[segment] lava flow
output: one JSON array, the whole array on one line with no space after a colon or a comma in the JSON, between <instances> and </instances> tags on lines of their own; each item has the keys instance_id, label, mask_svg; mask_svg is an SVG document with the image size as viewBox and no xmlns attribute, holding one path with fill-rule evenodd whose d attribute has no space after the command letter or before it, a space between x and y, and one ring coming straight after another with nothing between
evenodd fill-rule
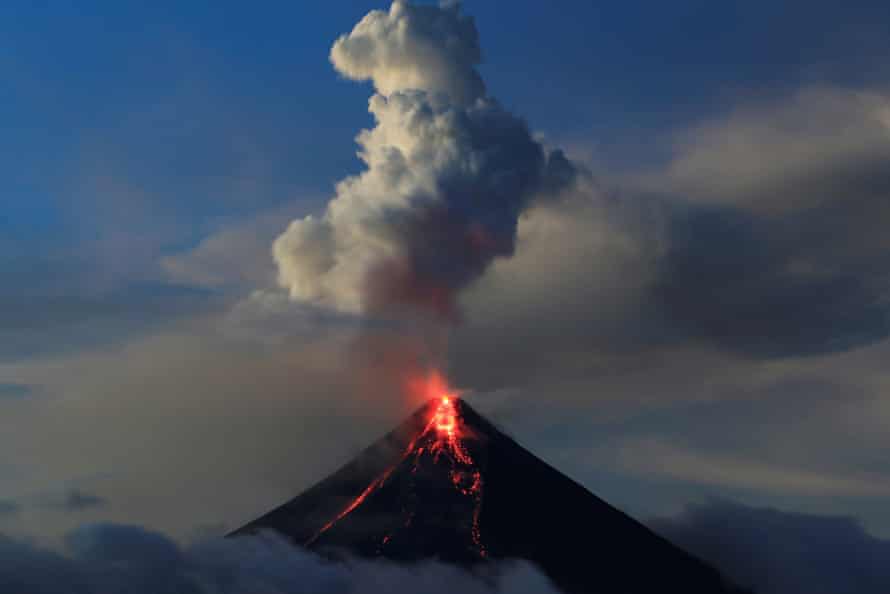
<instances>
[{"instance_id":1,"label":"lava flow","mask_svg":"<svg viewBox=\"0 0 890 594\"><path fill-rule=\"evenodd\" d=\"M463 436L460 429L460 418L455 406L454 397L442 394L430 424L435 426L436 436L429 450L437 463L442 455L447 456L451 465L450 473L452 484L462 494L473 498L472 540L480 556L485 557L486 552L481 540L479 521L483 491L482 475L463 443ZM420 449L415 457L415 469L424 450ZM424 433L429 432L429 428Z\"/></svg>"},{"instance_id":2,"label":"lava flow","mask_svg":"<svg viewBox=\"0 0 890 594\"><path fill-rule=\"evenodd\" d=\"M423 460L430 459L435 466L444 463L448 464L448 475L452 486L460 496L470 498L473 511L468 523L473 547L479 557L486 557L487 553L482 541L479 523L483 493L483 480L482 475L465 444L467 437L463 428L456 395L447 390L439 394L430 404L431 415L424 428L409 444L397 462L388 468L375 479L333 519L322 527L306 544L310 545L344 518L356 510L376 492L386 485L396 469L406 462L411 464L410 475L414 481ZM415 517L414 505L405 505L403 511L405 517L401 525L406 528L410 526ZM385 535L380 545L381 549L389 544L397 534L399 527ZM436 383L440 383L438 376L434 376Z\"/></svg>"},{"instance_id":3,"label":"lava flow","mask_svg":"<svg viewBox=\"0 0 890 594\"><path fill-rule=\"evenodd\" d=\"M436 413L436 428L439 436L434 443L434 455L438 457L444 453L450 456L452 468L451 472L452 484L464 495L474 498L474 509L472 523L472 539L481 557L486 557L486 550L481 541L481 535L479 524L483 491L483 485L482 476L474 461L463 445L458 425L459 418L456 412L452 399L447 396L443 396Z\"/></svg>"}]
</instances>

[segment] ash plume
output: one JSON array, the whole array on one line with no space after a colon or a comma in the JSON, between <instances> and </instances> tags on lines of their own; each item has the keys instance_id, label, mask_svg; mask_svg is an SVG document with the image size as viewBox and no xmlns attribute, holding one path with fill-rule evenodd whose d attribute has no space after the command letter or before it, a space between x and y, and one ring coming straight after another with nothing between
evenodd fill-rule
<instances>
[{"instance_id":1,"label":"ash plume","mask_svg":"<svg viewBox=\"0 0 890 594\"><path fill-rule=\"evenodd\" d=\"M387 11L373 10L334 44L329 57L337 71L350 80L372 81L376 91L368 104L376 126L357 135L359 154L367 169L336 184L336 193L320 217L309 216L294 221L272 246L280 283L294 300L353 313L372 314L413 311L447 321L456 319L456 294L482 274L495 258L509 256L514 252L519 215L539 196L552 194L571 182L576 168L558 151L548 153L532 136L525 122L507 111L488 94L476 67L482 59L474 20L462 14L459 1L433 6L418 6L398 0Z\"/></svg>"}]
</instances>

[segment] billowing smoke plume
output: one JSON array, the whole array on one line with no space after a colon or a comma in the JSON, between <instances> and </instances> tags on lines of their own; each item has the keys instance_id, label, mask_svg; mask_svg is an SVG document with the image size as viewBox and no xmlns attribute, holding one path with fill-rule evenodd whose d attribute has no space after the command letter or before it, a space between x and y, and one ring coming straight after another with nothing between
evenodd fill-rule
<instances>
[{"instance_id":1,"label":"billowing smoke plume","mask_svg":"<svg viewBox=\"0 0 890 594\"><path fill-rule=\"evenodd\" d=\"M416 6L397 0L388 11L372 11L334 44L330 58L337 71L353 80L372 80L377 92L369 102L377 126L358 135L359 155L368 169L340 182L323 216L298 219L273 243L280 281L293 299L350 312L375 313L407 308L449 319L455 314L456 293L482 274L494 258L513 254L519 215L535 197L556 191L571 180L575 169L559 151L548 154L532 137L525 122L503 109L488 93L475 67L481 59L477 30L471 18L462 15L457 1L435 6Z\"/></svg>"}]
</instances>

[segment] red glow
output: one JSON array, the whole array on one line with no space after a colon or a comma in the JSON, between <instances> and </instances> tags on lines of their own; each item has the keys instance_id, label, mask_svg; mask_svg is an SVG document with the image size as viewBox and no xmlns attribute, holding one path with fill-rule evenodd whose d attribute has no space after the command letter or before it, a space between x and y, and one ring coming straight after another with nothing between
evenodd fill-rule
<instances>
[{"instance_id":1,"label":"red glow","mask_svg":"<svg viewBox=\"0 0 890 594\"><path fill-rule=\"evenodd\" d=\"M447 435L453 434L457 425L457 413L455 409L453 401L446 395L441 397L439 404L434 414L434 419L436 428L439 433L444 433Z\"/></svg>"},{"instance_id":2,"label":"red glow","mask_svg":"<svg viewBox=\"0 0 890 594\"><path fill-rule=\"evenodd\" d=\"M460 392L450 386L444 376L438 370L433 370L424 375L413 375L406 380L405 385L406 390L411 400L417 403L424 403L434 400L445 399L452 401L460 395Z\"/></svg>"},{"instance_id":3,"label":"red glow","mask_svg":"<svg viewBox=\"0 0 890 594\"><path fill-rule=\"evenodd\" d=\"M436 428L436 436L430 448L437 462L441 456L446 456L451 464L451 482L462 495L473 498L474 507L471 532L473 542L480 556L485 557L487 553L481 539L479 521L483 491L482 475L464 444L465 435L463 433L460 417L454 399L446 394L439 396L439 403L433 413L430 425ZM415 460L416 466L419 456Z\"/></svg>"},{"instance_id":4,"label":"red glow","mask_svg":"<svg viewBox=\"0 0 890 594\"><path fill-rule=\"evenodd\" d=\"M398 467L413 457L411 475L416 475L422 459L426 456L431 456L435 465L444 459L450 466L449 476L453 486L461 495L472 499L473 507L470 530L473 545L480 557L488 555L482 542L479 524L483 491L483 478L464 442L468 437L463 427L459 407L458 392L449 387L443 376L437 372L432 372L425 378L409 383L409 387L413 393L423 395L430 403L431 415L424 429L412 440L398 461L379 476L342 511L305 544L310 545L323 534L365 502L370 495L382 487ZM385 536L380 544L381 550L399 536L391 532ZM404 511L408 515L404 525L410 527L415 511L409 509Z\"/></svg>"}]
</instances>

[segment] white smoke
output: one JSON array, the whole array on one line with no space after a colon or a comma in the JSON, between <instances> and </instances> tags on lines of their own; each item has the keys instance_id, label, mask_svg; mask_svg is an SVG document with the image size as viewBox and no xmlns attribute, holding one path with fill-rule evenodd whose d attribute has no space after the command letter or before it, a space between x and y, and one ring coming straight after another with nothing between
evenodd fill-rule
<instances>
[{"instance_id":1,"label":"white smoke","mask_svg":"<svg viewBox=\"0 0 890 594\"><path fill-rule=\"evenodd\" d=\"M485 95L485 86L475 67L482 59L477 31L471 18L461 15L458 3L438 7L428 6L413 6L403 1L395 1L388 12L372 11L359 22L350 34L341 36L331 50L331 60L338 72L353 80L372 80L378 92L387 96L402 91L423 89L429 92L446 94L453 103L469 104Z\"/></svg>"},{"instance_id":2,"label":"white smoke","mask_svg":"<svg viewBox=\"0 0 890 594\"><path fill-rule=\"evenodd\" d=\"M330 57L336 69L349 79L372 80L377 92L371 99L369 108L377 125L358 134L359 156L368 169L340 182L323 215L295 220L273 245L281 285L297 300L351 312L378 312L407 307L446 318L454 317L456 293L482 274L494 258L513 254L518 217L537 195L551 193L570 182L575 169L559 151L549 154L533 139L525 122L503 109L486 91L475 65L481 61L478 36L472 19L461 14L459 3L452 2L438 6L415 6L405 1L395 1L389 11L372 11L334 45Z\"/></svg>"}]
</instances>

